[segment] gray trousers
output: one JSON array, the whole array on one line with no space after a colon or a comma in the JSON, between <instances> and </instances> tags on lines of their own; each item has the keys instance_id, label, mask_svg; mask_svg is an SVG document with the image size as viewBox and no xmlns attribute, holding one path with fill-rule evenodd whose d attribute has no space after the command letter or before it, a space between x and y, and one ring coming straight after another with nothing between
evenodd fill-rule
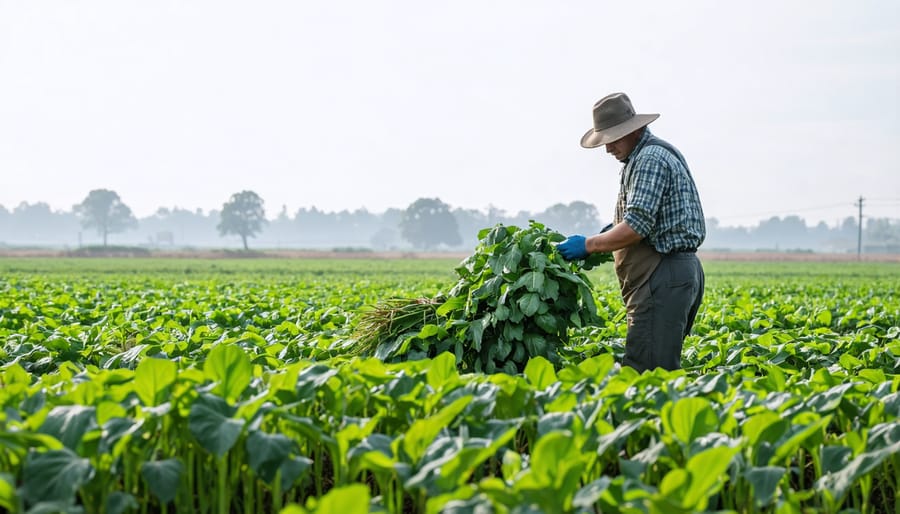
<instances>
[{"instance_id":1,"label":"gray trousers","mask_svg":"<svg viewBox=\"0 0 900 514\"><path fill-rule=\"evenodd\" d=\"M703 297L705 282L705 275L701 264L695 253L678 253L664 256L649 279L635 291L627 316L628 325L623 365L630 366L641 372L659 367L669 370L680 369L683 340L689 334Z\"/></svg>"}]
</instances>

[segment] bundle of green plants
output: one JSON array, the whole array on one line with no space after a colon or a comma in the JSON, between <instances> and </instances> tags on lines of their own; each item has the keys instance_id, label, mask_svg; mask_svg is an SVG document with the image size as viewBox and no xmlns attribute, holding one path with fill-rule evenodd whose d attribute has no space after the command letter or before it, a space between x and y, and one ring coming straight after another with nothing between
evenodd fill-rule
<instances>
[{"instance_id":1,"label":"bundle of green plants","mask_svg":"<svg viewBox=\"0 0 900 514\"><path fill-rule=\"evenodd\" d=\"M584 272L613 259L610 253L593 254L583 261L567 262L557 251L556 244L566 239L562 234L533 221L527 228L499 225L481 231L475 251L454 269L459 278L449 292L430 298L394 298L383 301L361 312L355 328L356 344L353 354L372 355L389 362L434 357L445 351L453 352L460 367L463 371L519 373L531 357L542 356L554 363L559 363L559 348L567 342L569 329L599 322L592 292L593 285Z\"/></svg>"}]
</instances>

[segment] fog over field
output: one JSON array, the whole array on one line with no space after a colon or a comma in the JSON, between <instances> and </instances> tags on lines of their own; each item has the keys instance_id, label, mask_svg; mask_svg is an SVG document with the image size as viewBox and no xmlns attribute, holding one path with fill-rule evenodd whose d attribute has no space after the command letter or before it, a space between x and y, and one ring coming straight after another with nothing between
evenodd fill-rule
<instances>
[{"instance_id":1,"label":"fog over field","mask_svg":"<svg viewBox=\"0 0 900 514\"><path fill-rule=\"evenodd\" d=\"M305 208L336 212L363 208L374 213L404 208L420 197L438 198L455 208L538 212L554 204L582 201L596 205L605 218L611 214L618 184L618 164L601 150L581 150L577 141L591 125L591 105L608 92L627 91L639 112L662 114L651 129L683 150L696 177L707 215L725 226L751 226L772 216L801 215L813 226L821 220L832 226L855 214L854 202L863 195L870 216L899 218L900 160L894 146L900 135L900 67L900 5L894 2L759 2L743 5L708 1L673 3L464 1L442 4L414 2L202 2L3 2L0 7L0 171L0 204L10 211L22 203L46 202L52 210L69 210L94 188L114 189L139 218L153 215L159 207L218 210L231 194L249 188L265 199L268 217Z\"/></svg>"}]
</instances>

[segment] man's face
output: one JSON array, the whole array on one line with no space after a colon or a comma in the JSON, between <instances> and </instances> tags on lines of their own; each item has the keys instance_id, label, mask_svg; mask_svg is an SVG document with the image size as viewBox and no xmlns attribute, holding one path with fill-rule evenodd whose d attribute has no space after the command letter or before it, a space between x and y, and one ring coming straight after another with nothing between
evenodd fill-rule
<instances>
[{"instance_id":1,"label":"man's face","mask_svg":"<svg viewBox=\"0 0 900 514\"><path fill-rule=\"evenodd\" d=\"M619 162L624 162L634 149L640 137L641 131L637 130L617 140L605 145L607 153L612 154Z\"/></svg>"}]
</instances>

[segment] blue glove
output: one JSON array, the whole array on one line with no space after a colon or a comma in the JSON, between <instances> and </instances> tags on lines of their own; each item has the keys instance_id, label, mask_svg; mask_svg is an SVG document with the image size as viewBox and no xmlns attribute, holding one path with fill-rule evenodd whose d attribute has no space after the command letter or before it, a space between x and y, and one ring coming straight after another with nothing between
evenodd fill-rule
<instances>
[{"instance_id":1,"label":"blue glove","mask_svg":"<svg viewBox=\"0 0 900 514\"><path fill-rule=\"evenodd\" d=\"M559 252L567 261L582 260L588 256L588 252L586 248L586 240L584 236L580 235L574 235L569 237L564 241L558 244L557 248Z\"/></svg>"}]
</instances>

